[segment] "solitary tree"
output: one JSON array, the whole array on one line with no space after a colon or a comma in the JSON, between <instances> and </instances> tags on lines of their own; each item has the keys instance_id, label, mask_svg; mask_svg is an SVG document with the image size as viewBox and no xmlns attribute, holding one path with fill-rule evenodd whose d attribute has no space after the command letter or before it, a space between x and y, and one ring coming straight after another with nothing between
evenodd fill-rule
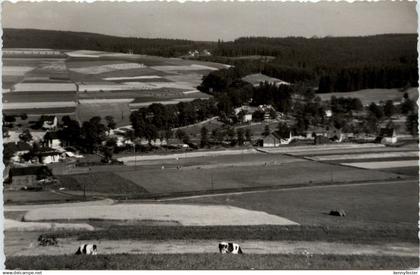
<instances>
[{"instance_id":1,"label":"solitary tree","mask_svg":"<svg viewBox=\"0 0 420 275\"><path fill-rule=\"evenodd\" d=\"M269 125L265 125L264 130L262 134L265 138L266 137L269 136L271 132L270 131Z\"/></svg>"},{"instance_id":2,"label":"solitary tree","mask_svg":"<svg viewBox=\"0 0 420 275\"><path fill-rule=\"evenodd\" d=\"M244 130L242 128L238 128L236 131L238 143L239 145L243 145L245 140L244 137Z\"/></svg>"},{"instance_id":3,"label":"solitary tree","mask_svg":"<svg viewBox=\"0 0 420 275\"><path fill-rule=\"evenodd\" d=\"M22 113L20 116L21 120L26 120L28 117L26 113Z\"/></svg>"},{"instance_id":4,"label":"solitary tree","mask_svg":"<svg viewBox=\"0 0 420 275\"><path fill-rule=\"evenodd\" d=\"M201 147L204 147L208 145L208 129L204 126L203 126L200 131L201 135L201 141L200 143Z\"/></svg>"},{"instance_id":5,"label":"solitary tree","mask_svg":"<svg viewBox=\"0 0 420 275\"><path fill-rule=\"evenodd\" d=\"M384 106L384 113L386 117L391 117L395 112L395 108L392 100L387 100Z\"/></svg>"},{"instance_id":6,"label":"solitary tree","mask_svg":"<svg viewBox=\"0 0 420 275\"><path fill-rule=\"evenodd\" d=\"M369 112L375 116L378 120L382 119L382 118L384 114L381 107L376 104L377 103L372 102L369 106Z\"/></svg>"},{"instance_id":7,"label":"solitary tree","mask_svg":"<svg viewBox=\"0 0 420 275\"><path fill-rule=\"evenodd\" d=\"M247 128L246 127L245 133L245 137L247 141L251 141L252 137L252 133L251 129Z\"/></svg>"},{"instance_id":8,"label":"solitary tree","mask_svg":"<svg viewBox=\"0 0 420 275\"><path fill-rule=\"evenodd\" d=\"M113 117L111 116L106 116L105 119L106 120L108 129L114 129L116 128L116 124Z\"/></svg>"},{"instance_id":9,"label":"solitary tree","mask_svg":"<svg viewBox=\"0 0 420 275\"><path fill-rule=\"evenodd\" d=\"M28 141L32 140L32 136L29 130L30 129L26 129L19 135L19 139L23 142L30 142Z\"/></svg>"},{"instance_id":10,"label":"solitary tree","mask_svg":"<svg viewBox=\"0 0 420 275\"><path fill-rule=\"evenodd\" d=\"M410 133L410 134L414 136L418 135L418 114L417 112L413 112L407 116L406 123L406 128Z\"/></svg>"},{"instance_id":11,"label":"solitary tree","mask_svg":"<svg viewBox=\"0 0 420 275\"><path fill-rule=\"evenodd\" d=\"M116 144L116 140L114 138L110 138L106 140L105 145L102 146L101 150L104 156L103 161L106 163L110 163L112 160L113 155Z\"/></svg>"},{"instance_id":12,"label":"solitary tree","mask_svg":"<svg viewBox=\"0 0 420 275\"><path fill-rule=\"evenodd\" d=\"M190 142L189 135L184 131L180 129L178 129L175 133L175 137L184 143L188 143Z\"/></svg>"},{"instance_id":13,"label":"solitary tree","mask_svg":"<svg viewBox=\"0 0 420 275\"><path fill-rule=\"evenodd\" d=\"M411 100L409 98L405 100L401 105L401 113L404 114L408 114L414 111L415 107L415 103Z\"/></svg>"},{"instance_id":14,"label":"solitary tree","mask_svg":"<svg viewBox=\"0 0 420 275\"><path fill-rule=\"evenodd\" d=\"M235 135L235 131L232 127L228 127L226 131L227 132L227 136L228 136L230 141L233 141L235 137L236 133Z\"/></svg>"},{"instance_id":15,"label":"solitary tree","mask_svg":"<svg viewBox=\"0 0 420 275\"><path fill-rule=\"evenodd\" d=\"M277 127L277 131L281 137L286 138L284 137L289 137L290 133L290 129L287 124L283 122L279 122L278 126Z\"/></svg>"}]
</instances>

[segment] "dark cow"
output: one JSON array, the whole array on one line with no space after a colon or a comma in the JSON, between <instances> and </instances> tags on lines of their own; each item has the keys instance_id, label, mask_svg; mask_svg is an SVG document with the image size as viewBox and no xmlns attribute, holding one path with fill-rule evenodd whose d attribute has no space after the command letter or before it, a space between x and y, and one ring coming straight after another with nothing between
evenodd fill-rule
<instances>
[{"instance_id":1,"label":"dark cow","mask_svg":"<svg viewBox=\"0 0 420 275\"><path fill-rule=\"evenodd\" d=\"M238 244L230 242L222 242L220 243L219 244L219 252L222 254L243 254L243 252L241 248Z\"/></svg>"},{"instance_id":2,"label":"dark cow","mask_svg":"<svg viewBox=\"0 0 420 275\"><path fill-rule=\"evenodd\" d=\"M342 209L339 209L335 210L331 210L329 213L329 215L335 216L339 216L342 217L346 216L346 212Z\"/></svg>"},{"instance_id":3,"label":"dark cow","mask_svg":"<svg viewBox=\"0 0 420 275\"><path fill-rule=\"evenodd\" d=\"M97 246L94 244L82 244L78 249L75 254L78 255L97 255Z\"/></svg>"}]
</instances>

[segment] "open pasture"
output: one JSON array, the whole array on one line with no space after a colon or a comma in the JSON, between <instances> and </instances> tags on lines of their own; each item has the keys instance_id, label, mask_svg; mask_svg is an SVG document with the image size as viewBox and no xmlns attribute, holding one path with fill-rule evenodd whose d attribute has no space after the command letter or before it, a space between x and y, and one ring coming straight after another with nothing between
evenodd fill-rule
<instances>
[{"instance_id":1,"label":"open pasture","mask_svg":"<svg viewBox=\"0 0 420 275\"><path fill-rule=\"evenodd\" d=\"M50 82L38 83L40 82L30 83L25 82L23 83L19 83L14 86L14 92L58 92L56 93L63 92L67 92L71 91L76 92L76 85L73 83L64 82L60 83L53 81L54 82Z\"/></svg>"},{"instance_id":2,"label":"open pasture","mask_svg":"<svg viewBox=\"0 0 420 275\"><path fill-rule=\"evenodd\" d=\"M299 147L293 147L291 146L289 151L282 151L294 156L315 157L329 156L347 154L345 155L356 154L382 153L397 152L415 151L419 148L417 144L409 144L399 147L388 147L381 144L362 144L358 147L353 144L330 144L332 145L312 146L313 150L305 146L300 146L304 150L299 150ZM276 152L274 150L270 152Z\"/></svg>"},{"instance_id":3,"label":"open pasture","mask_svg":"<svg viewBox=\"0 0 420 275\"><path fill-rule=\"evenodd\" d=\"M253 188L263 188L269 186L280 187L284 185L307 185L323 183L339 183L360 181L381 180L395 179L401 176L390 173L329 164L304 160L286 163L260 163L257 165L251 165L216 167L212 167L208 169L202 168L199 164L191 168L185 167L178 169L175 167L161 170L159 165L152 167L137 166L131 171L115 172L122 177L142 186L151 193L165 193L231 189L239 190ZM206 161L205 157L200 161ZM217 156L213 159L217 162ZM244 158L248 158L245 154Z\"/></svg>"},{"instance_id":4,"label":"open pasture","mask_svg":"<svg viewBox=\"0 0 420 275\"><path fill-rule=\"evenodd\" d=\"M60 182L60 187L66 188L66 190L75 191L82 191L99 193L116 194L143 193L147 192L144 188L113 173L101 172L103 173L76 174L72 175L61 176L57 176Z\"/></svg>"},{"instance_id":5,"label":"open pasture","mask_svg":"<svg viewBox=\"0 0 420 275\"><path fill-rule=\"evenodd\" d=\"M24 216L25 221L69 220L87 220L91 219L108 220L137 220L176 221L183 225L194 226L236 225L262 225L266 224L277 225L294 225L296 223L278 216L270 215L266 213L258 211L251 211L235 207L219 205L212 206L198 205L193 207L190 205L172 204L118 204L112 205L75 207L47 208L40 208L28 211Z\"/></svg>"},{"instance_id":6,"label":"open pasture","mask_svg":"<svg viewBox=\"0 0 420 275\"><path fill-rule=\"evenodd\" d=\"M264 241L246 240L240 242L241 248L247 254L290 254L295 255L305 252L312 255L326 254L345 255L356 255L377 254L399 256L409 256L414 257L418 255L418 249L415 245L404 243L399 244L371 245L361 245L325 242L285 241ZM167 240L163 241L151 240L138 241L128 240L100 240L96 241L100 254L104 254L108 255L124 253L131 254L160 254L164 253L173 254L200 253L218 253L217 240L193 240L189 241L179 240ZM72 254L75 246L76 248L81 241L73 239L59 239L60 245L51 247L22 247L21 251L17 251L12 255L17 256L64 255Z\"/></svg>"},{"instance_id":7,"label":"open pasture","mask_svg":"<svg viewBox=\"0 0 420 275\"><path fill-rule=\"evenodd\" d=\"M37 231L60 230L93 230L94 228L88 224L72 223L64 223L42 222L22 222L14 220L8 219L4 219L4 231Z\"/></svg>"},{"instance_id":8,"label":"open pasture","mask_svg":"<svg viewBox=\"0 0 420 275\"><path fill-rule=\"evenodd\" d=\"M44 110L50 108L64 108L75 107L76 103L73 101L57 101L53 102L28 102L8 103L4 103L3 106L3 110L13 110L20 109L25 110L40 109Z\"/></svg>"},{"instance_id":9,"label":"open pasture","mask_svg":"<svg viewBox=\"0 0 420 275\"><path fill-rule=\"evenodd\" d=\"M23 76L28 72L34 69L34 67L24 66L3 66L2 71L2 76Z\"/></svg>"},{"instance_id":10,"label":"open pasture","mask_svg":"<svg viewBox=\"0 0 420 275\"><path fill-rule=\"evenodd\" d=\"M171 200L171 204L177 202L184 204L188 203L195 204L226 204L247 209L262 211L287 218L304 225L315 225L353 227L351 226L374 228L396 227L400 226L413 229L417 228L418 212L418 196L419 188L416 180L404 182L380 183L373 183L366 185L361 185L310 187L291 190L273 190L265 192L242 194L213 196L198 198ZM336 217L328 215L329 211L335 209L344 209L347 215L343 217Z\"/></svg>"},{"instance_id":11,"label":"open pasture","mask_svg":"<svg viewBox=\"0 0 420 275\"><path fill-rule=\"evenodd\" d=\"M3 113L9 115L20 115L24 113L28 115L31 119L34 118L37 120L40 116L45 115L55 115L59 117L65 115L69 115L74 118L75 113L76 111L76 107L63 107L53 108L55 107L49 108L50 107L44 108L34 108L18 109L14 109L16 108L5 110L4 108L5 104L3 102Z\"/></svg>"},{"instance_id":12,"label":"open pasture","mask_svg":"<svg viewBox=\"0 0 420 275\"><path fill-rule=\"evenodd\" d=\"M343 165L361 168L368 169L383 169L390 168L411 167L418 167L419 163L418 159L416 160L406 160L386 161L365 162L340 163Z\"/></svg>"},{"instance_id":13,"label":"open pasture","mask_svg":"<svg viewBox=\"0 0 420 275\"><path fill-rule=\"evenodd\" d=\"M69 68L69 70L84 74L100 74L102 73L116 71L121 70L125 70L143 68L144 66L143 64L133 63L120 63L116 64L110 64L94 66L90 66L75 68L76 67Z\"/></svg>"},{"instance_id":14,"label":"open pasture","mask_svg":"<svg viewBox=\"0 0 420 275\"><path fill-rule=\"evenodd\" d=\"M376 153L346 154L339 154L318 156L312 157L307 157L310 159L320 161L346 160L372 159L394 158L398 158L417 157L417 159L419 155L418 151L404 151L400 152L396 151L397 152L386 152Z\"/></svg>"},{"instance_id":15,"label":"open pasture","mask_svg":"<svg viewBox=\"0 0 420 275\"><path fill-rule=\"evenodd\" d=\"M118 127L128 125L130 124L129 118L131 113L127 100L123 100L122 102L118 102L118 99L113 99L109 102L106 100L102 100L88 101L83 103L81 102L77 107L77 116L80 121L87 121L95 116L99 116L103 118L103 119L107 116L113 116L114 120Z\"/></svg>"},{"instance_id":16,"label":"open pasture","mask_svg":"<svg viewBox=\"0 0 420 275\"><path fill-rule=\"evenodd\" d=\"M371 255L314 255L308 259L308 255L296 254L247 255L245 254L240 257L233 255L220 255L213 253L206 253L200 254L197 253L193 254L156 254L134 255L121 254L113 255L100 255L93 257L81 257L64 255L52 256L45 256L7 257L5 264L7 269L42 270L61 270L65 269L102 270L106 269L119 270L260 270L267 270L269 269L278 270L309 269L307 270L320 269L329 269L333 270L342 269L357 269L364 270L368 269L401 270L418 267L418 257L375 256Z\"/></svg>"},{"instance_id":17,"label":"open pasture","mask_svg":"<svg viewBox=\"0 0 420 275\"><path fill-rule=\"evenodd\" d=\"M15 204L28 203L55 202L64 202L72 199L68 196L64 195L47 191L13 191L5 190L3 193L3 200L6 205Z\"/></svg>"}]
</instances>

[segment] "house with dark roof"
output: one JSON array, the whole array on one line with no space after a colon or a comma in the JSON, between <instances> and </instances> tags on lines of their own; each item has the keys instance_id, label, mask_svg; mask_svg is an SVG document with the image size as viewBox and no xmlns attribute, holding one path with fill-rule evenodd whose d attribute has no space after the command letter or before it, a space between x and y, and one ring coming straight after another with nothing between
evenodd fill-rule
<instances>
[{"instance_id":1,"label":"house with dark roof","mask_svg":"<svg viewBox=\"0 0 420 275\"><path fill-rule=\"evenodd\" d=\"M289 132L289 136L282 136L277 132L273 132L269 135L267 136L262 139L260 143L262 143L261 146L264 147L277 147L281 145L289 144L292 139L293 139L292 134L293 133Z\"/></svg>"},{"instance_id":2,"label":"house with dark roof","mask_svg":"<svg viewBox=\"0 0 420 275\"><path fill-rule=\"evenodd\" d=\"M52 176L51 170L47 166L41 165L32 166L18 167L12 167L9 169L8 182L10 185L8 189L17 190L25 189L35 187L39 185L39 181L47 178Z\"/></svg>"}]
</instances>

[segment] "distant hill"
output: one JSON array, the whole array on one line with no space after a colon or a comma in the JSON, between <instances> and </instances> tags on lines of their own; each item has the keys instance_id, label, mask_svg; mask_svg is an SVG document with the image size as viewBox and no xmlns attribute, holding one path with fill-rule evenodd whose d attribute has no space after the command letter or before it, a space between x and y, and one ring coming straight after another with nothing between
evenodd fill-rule
<instances>
[{"instance_id":1,"label":"distant hill","mask_svg":"<svg viewBox=\"0 0 420 275\"><path fill-rule=\"evenodd\" d=\"M45 48L77 50L81 49L117 52L129 52L169 57L178 57L183 56L192 50L200 50L209 49L213 55L199 58L205 60L231 64L235 66L236 74L242 76L252 73L263 73L269 76L293 83L304 82L309 86L318 87L318 92L341 92L377 88L396 88L417 86L418 77L417 60L417 34L389 34L355 37L335 37L315 38L292 37L280 38L258 37L244 37L228 42L205 42L175 39L154 39L121 37L89 33L77 32L25 29L3 29L3 44L5 48ZM243 58L247 56L252 56L252 58Z\"/></svg>"},{"instance_id":2,"label":"distant hill","mask_svg":"<svg viewBox=\"0 0 420 275\"><path fill-rule=\"evenodd\" d=\"M248 55L274 56L281 60L283 65L306 67L312 67L327 64L330 66L334 65L338 66L351 65L361 62L378 63L387 63L391 61L403 62L408 63L413 62L417 62L417 34L384 34L382 35L352 37L336 37L314 38L292 37L279 38L259 37L245 37L239 38L231 42L219 42L216 51L213 53L218 56L227 56L232 57Z\"/></svg>"},{"instance_id":3,"label":"distant hill","mask_svg":"<svg viewBox=\"0 0 420 275\"><path fill-rule=\"evenodd\" d=\"M417 86L418 80L417 51L417 34L386 34L381 35L354 37L336 37L314 38L293 37L281 38L257 37L248 37L240 38L230 42L218 42L212 57L206 58L208 60L232 64L237 69L235 73L243 76L250 73L261 73L293 83L304 82L309 86L318 87L318 92L341 92L377 88L397 88ZM259 59L249 60L242 58L246 56L263 57ZM271 58L262 58L267 55Z\"/></svg>"},{"instance_id":4,"label":"distant hill","mask_svg":"<svg viewBox=\"0 0 420 275\"><path fill-rule=\"evenodd\" d=\"M198 42L186 40L174 39L151 39L143 38L121 37L91 33L81 32L60 31L29 29L19 29L5 28L3 31L3 48L44 48L78 50L82 49L87 50L95 50L115 52L126 52L133 51L133 53L155 55L170 57L185 55L189 50L196 49L200 50L210 48L214 42Z\"/></svg>"}]
</instances>

